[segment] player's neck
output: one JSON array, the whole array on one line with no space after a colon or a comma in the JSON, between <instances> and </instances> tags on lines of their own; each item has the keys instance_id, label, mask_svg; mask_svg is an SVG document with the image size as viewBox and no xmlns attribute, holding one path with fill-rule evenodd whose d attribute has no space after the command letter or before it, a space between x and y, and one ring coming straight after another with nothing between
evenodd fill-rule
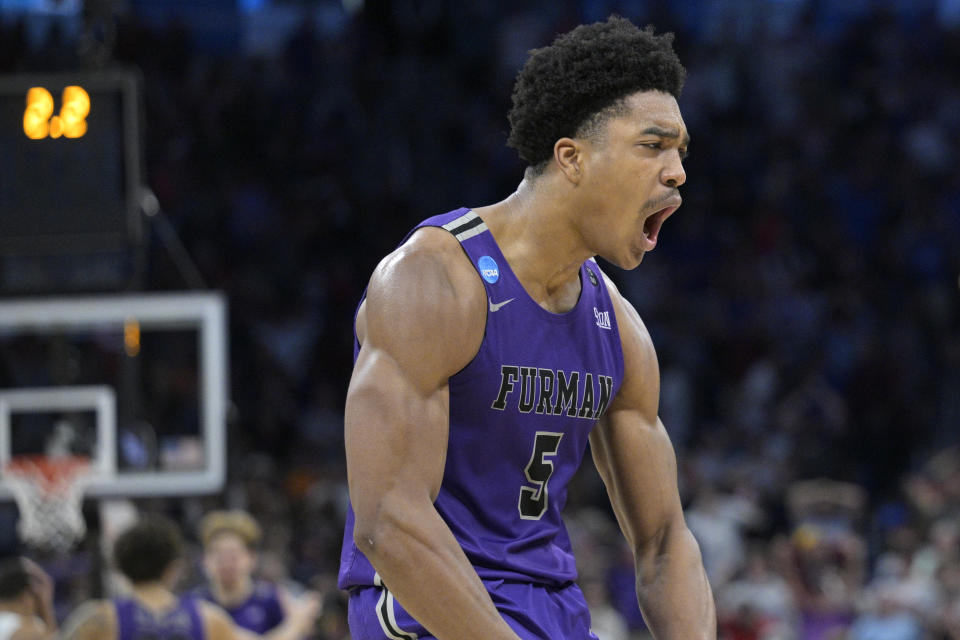
<instances>
[{"instance_id":1,"label":"player's neck","mask_svg":"<svg viewBox=\"0 0 960 640\"><path fill-rule=\"evenodd\" d=\"M534 298L561 296L572 287L579 289L578 273L583 262L592 256L575 226L570 224L569 203L545 182L550 177L542 177L537 180L524 179L513 194L497 204L474 210L483 218L517 277Z\"/></svg>"},{"instance_id":2,"label":"player's neck","mask_svg":"<svg viewBox=\"0 0 960 640\"><path fill-rule=\"evenodd\" d=\"M213 592L216 599L221 605L228 606L235 606L244 603L249 597L254 589L253 581L250 577L246 577L237 581L233 584L227 585L216 583L212 584Z\"/></svg>"},{"instance_id":3,"label":"player's neck","mask_svg":"<svg viewBox=\"0 0 960 640\"><path fill-rule=\"evenodd\" d=\"M135 598L149 609L156 611L168 609L176 603L177 599L175 595L161 582L148 582L134 585L132 590Z\"/></svg>"}]
</instances>

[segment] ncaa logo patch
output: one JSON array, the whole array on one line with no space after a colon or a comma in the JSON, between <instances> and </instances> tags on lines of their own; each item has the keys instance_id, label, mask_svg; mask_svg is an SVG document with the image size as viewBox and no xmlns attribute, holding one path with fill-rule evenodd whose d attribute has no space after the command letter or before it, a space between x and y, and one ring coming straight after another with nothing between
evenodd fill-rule
<instances>
[{"instance_id":1,"label":"ncaa logo patch","mask_svg":"<svg viewBox=\"0 0 960 640\"><path fill-rule=\"evenodd\" d=\"M497 264L492 257L484 255L478 261L478 265L480 273L484 280L492 284L497 282L499 278L499 269Z\"/></svg>"}]
</instances>

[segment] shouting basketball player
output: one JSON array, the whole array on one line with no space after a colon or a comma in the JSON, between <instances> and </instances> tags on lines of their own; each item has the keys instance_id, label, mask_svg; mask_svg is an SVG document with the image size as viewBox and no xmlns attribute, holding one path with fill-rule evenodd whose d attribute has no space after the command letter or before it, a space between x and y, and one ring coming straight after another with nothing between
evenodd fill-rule
<instances>
[{"instance_id":1,"label":"shouting basketball player","mask_svg":"<svg viewBox=\"0 0 960 640\"><path fill-rule=\"evenodd\" d=\"M633 269L658 242L662 225L680 207L688 135L677 101L686 73L672 48L672 36L639 29L623 18L579 27L532 53L515 81L509 142L529 165L517 191L496 205L458 209L423 221L376 269L355 317L356 361L346 403L345 436L351 504L341 560L340 586L350 590L350 627L354 640L433 638L444 640L587 640L594 637L561 513L569 483L589 445L622 530L634 554L639 605L652 632L659 640L698 640L716 637L715 611L698 546L685 523L678 494L675 453L658 415L659 375L656 354L643 322L591 258L599 255L620 268Z\"/></svg>"}]
</instances>

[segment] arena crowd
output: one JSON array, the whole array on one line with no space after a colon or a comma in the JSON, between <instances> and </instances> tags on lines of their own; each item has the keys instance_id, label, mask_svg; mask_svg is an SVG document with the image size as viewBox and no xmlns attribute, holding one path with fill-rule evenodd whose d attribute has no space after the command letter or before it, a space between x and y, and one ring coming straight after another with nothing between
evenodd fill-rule
<instances>
[{"instance_id":1,"label":"arena crowd","mask_svg":"<svg viewBox=\"0 0 960 640\"><path fill-rule=\"evenodd\" d=\"M607 270L639 310L655 340L662 370L661 416L677 447L688 522L702 546L725 640L960 640L960 170L960 4L946 0L735 0L713 3L628 0L427 2L398 0L347 13L340 3L302 3L303 21L270 51L210 50L183 20L146 21L133 9L119 13L108 65L136 66L143 76L146 179L210 288L226 291L230 308L231 397L236 409L230 432L229 484L221 496L145 503L181 522L197 563L184 588L200 581L198 524L205 511L224 506L245 508L262 524L261 577L316 588L326 596L316 638L346 639L344 598L335 587L346 497L342 434L343 401L352 363L351 317L374 264L421 218L462 206L492 203L512 191L524 168L505 144L510 85L528 50L578 23L617 13L676 32L676 47L690 74L680 104L692 137L682 209L665 225L659 246L635 273ZM598 635L604 640L645 638L633 588L633 568L595 472L585 468L571 493L566 512ZM30 44L22 22L0 25L0 72L77 69L90 64L78 43L53 29L41 44ZM92 594L95 543L50 562L61 615ZM183 289L183 275L154 236L146 281L147 290Z\"/></svg>"}]
</instances>

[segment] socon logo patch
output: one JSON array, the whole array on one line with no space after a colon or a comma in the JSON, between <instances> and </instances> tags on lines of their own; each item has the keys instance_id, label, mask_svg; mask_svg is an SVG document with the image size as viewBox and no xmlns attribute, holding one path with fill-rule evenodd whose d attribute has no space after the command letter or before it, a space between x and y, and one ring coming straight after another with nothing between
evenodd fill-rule
<instances>
[{"instance_id":1,"label":"socon logo patch","mask_svg":"<svg viewBox=\"0 0 960 640\"><path fill-rule=\"evenodd\" d=\"M599 286L598 278L597 277L592 269L587 267L588 275L590 281L593 286Z\"/></svg>"},{"instance_id":2,"label":"socon logo patch","mask_svg":"<svg viewBox=\"0 0 960 640\"><path fill-rule=\"evenodd\" d=\"M499 277L499 269L497 264L494 259L489 256L482 256L478 261L478 266L483 279L492 284L498 281Z\"/></svg>"}]
</instances>

